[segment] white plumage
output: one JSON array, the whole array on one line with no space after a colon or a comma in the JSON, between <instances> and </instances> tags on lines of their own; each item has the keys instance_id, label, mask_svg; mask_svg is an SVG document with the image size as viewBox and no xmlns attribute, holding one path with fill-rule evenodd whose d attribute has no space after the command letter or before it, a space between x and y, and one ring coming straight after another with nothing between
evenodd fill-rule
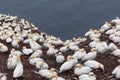
<instances>
[{"instance_id":1,"label":"white plumage","mask_svg":"<svg viewBox=\"0 0 120 80\"><path fill-rule=\"evenodd\" d=\"M35 66L37 62L41 61L45 61L41 58L35 58L34 56L30 58L29 61L30 64Z\"/></svg>"},{"instance_id":2,"label":"white plumage","mask_svg":"<svg viewBox=\"0 0 120 80\"><path fill-rule=\"evenodd\" d=\"M118 49L118 48L114 43L110 43L108 47L109 49L113 51L114 50Z\"/></svg>"},{"instance_id":3,"label":"white plumage","mask_svg":"<svg viewBox=\"0 0 120 80\"><path fill-rule=\"evenodd\" d=\"M116 67L115 68L112 72L112 74L116 74L119 70L120 72L120 65Z\"/></svg>"},{"instance_id":4,"label":"white plumage","mask_svg":"<svg viewBox=\"0 0 120 80\"><path fill-rule=\"evenodd\" d=\"M18 40L13 40L11 43L11 44L13 47L17 47L18 48L19 47Z\"/></svg>"},{"instance_id":5,"label":"white plumage","mask_svg":"<svg viewBox=\"0 0 120 80\"><path fill-rule=\"evenodd\" d=\"M59 78L57 74L53 74L51 80L66 80L64 78L60 77Z\"/></svg>"},{"instance_id":6,"label":"white plumage","mask_svg":"<svg viewBox=\"0 0 120 80\"><path fill-rule=\"evenodd\" d=\"M104 65L98 62L98 61L93 60L89 60L85 62L84 65L94 69L96 69L101 68L104 72Z\"/></svg>"},{"instance_id":7,"label":"white plumage","mask_svg":"<svg viewBox=\"0 0 120 80\"><path fill-rule=\"evenodd\" d=\"M64 46L59 49L61 52L65 52L69 50L68 46Z\"/></svg>"},{"instance_id":8,"label":"white plumage","mask_svg":"<svg viewBox=\"0 0 120 80\"><path fill-rule=\"evenodd\" d=\"M60 68L60 73L64 71L66 71L72 69L73 65L74 64L70 61L67 61L63 63Z\"/></svg>"},{"instance_id":9,"label":"white plumage","mask_svg":"<svg viewBox=\"0 0 120 80\"><path fill-rule=\"evenodd\" d=\"M21 77L23 73L24 69L23 71L23 66L20 59L20 55L17 55L18 61L18 63L15 69L14 68L13 76L14 78Z\"/></svg>"},{"instance_id":10,"label":"white plumage","mask_svg":"<svg viewBox=\"0 0 120 80\"><path fill-rule=\"evenodd\" d=\"M111 54L113 54L115 56L120 57L120 49L118 49L114 50Z\"/></svg>"},{"instance_id":11,"label":"white plumage","mask_svg":"<svg viewBox=\"0 0 120 80\"><path fill-rule=\"evenodd\" d=\"M86 74L82 74L84 75L79 76L79 80L96 80L96 78L94 74L95 73L90 72L92 73Z\"/></svg>"},{"instance_id":12,"label":"white plumage","mask_svg":"<svg viewBox=\"0 0 120 80\"><path fill-rule=\"evenodd\" d=\"M0 73L0 80L7 80L7 76L6 75L8 74L4 73Z\"/></svg>"},{"instance_id":13,"label":"white plumage","mask_svg":"<svg viewBox=\"0 0 120 80\"><path fill-rule=\"evenodd\" d=\"M84 49L80 49L76 51L73 55L73 57L79 59L83 58L86 54L86 51Z\"/></svg>"},{"instance_id":14,"label":"white plumage","mask_svg":"<svg viewBox=\"0 0 120 80\"><path fill-rule=\"evenodd\" d=\"M54 71L56 70L52 68L50 70L46 69L39 70L39 72L34 71L35 73L40 75L41 76L49 79L52 78L53 73L54 74L58 74Z\"/></svg>"},{"instance_id":15,"label":"white plumage","mask_svg":"<svg viewBox=\"0 0 120 80\"><path fill-rule=\"evenodd\" d=\"M62 64L60 68L60 73L64 71L66 71L72 69L74 65L75 66L78 62L76 58L75 60L72 56L68 56L67 59L67 61Z\"/></svg>"},{"instance_id":16,"label":"white plumage","mask_svg":"<svg viewBox=\"0 0 120 80\"><path fill-rule=\"evenodd\" d=\"M58 50L54 48L53 44L51 47L50 46L47 52L48 55L53 55L57 54Z\"/></svg>"},{"instance_id":17,"label":"white plumage","mask_svg":"<svg viewBox=\"0 0 120 80\"><path fill-rule=\"evenodd\" d=\"M87 74L88 73L92 71L92 69L90 67L81 65L82 64L77 64L74 70L74 74L77 75Z\"/></svg>"},{"instance_id":18,"label":"white plumage","mask_svg":"<svg viewBox=\"0 0 120 80\"><path fill-rule=\"evenodd\" d=\"M29 57L35 56L33 57L38 57L42 56L43 53L42 50L35 50L33 54L32 52L32 55Z\"/></svg>"},{"instance_id":19,"label":"white plumage","mask_svg":"<svg viewBox=\"0 0 120 80\"><path fill-rule=\"evenodd\" d=\"M75 51L76 50L80 48L76 45L70 45L70 50L71 50Z\"/></svg>"},{"instance_id":20,"label":"white plumage","mask_svg":"<svg viewBox=\"0 0 120 80\"><path fill-rule=\"evenodd\" d=\"M41 48L41 44L40 46L36 41L32 40L31 42L30 40L30 46L32 50L36 50Z\"/></svg>"},{"instance_id":21,"label":"white plumage","mask_svg":"<svg viewBox=\"0 0 120 80\"><path fill-rule=\"evenodd\" d=\"M49 68L48 64L43 61L40 61L36 63L36 68L39 69L48 69Z\"/></svg>"},{"instance_id":22,"label":"white plumage","mask_svg":"<svg viewBox=\"0 0 120 80\"><path fill-rule=\"evenodd\" d=\"M14 55L9 55L9 57L7 61L7 68L9 69L13 69L17 66L18 60L17 62L17 57Z\"/></svg>"},{"instance_id":23,"label":"white plumage","mask_svg":"<svg viewBox=\"0 0 120 80\"><path fill-rule=\"evenodd\" d=\"M13 39L9 37L6 39L6 40L7 43L11 43Z\"/></svg>"},{"instance_id":24,"label":"white plumage","mask_svg":"<svg viewBox=\"0 0 120 80\"><path fill-rule=\"evenodd\" d=\"M95 48L96 51L102 53L103 53L108 50L108 46L106 42L100 42L100 44L97 44L97 46Z\"/></svg>"},{"instance_id":25,"label":"white plumage","mask_svg":"<svg viewBox=\"0 0 120 80\"><path fill-rule=\"evenodd\" d=\"M8 47L3 44L0 44L0 52L7 52L8 51Z\"/></svg>"},{"instance_id":26,"label":"white plumage","mask_svg":"<svg viewBox=\"0 0 120 80\"><path fill-rule=\"evenodd\" d=\"M111 27L113 28L107 31L106 30L106 34L111 34L115 33L117 29L115 27Z\"/></svg>"},{"instance_id":27,"label":"white plumage","mask_svg":"<svg viewBox=\"0 0 120 80\"><path fill-rule=\"evenodd\" d=\"M56 62L59 63L63 63L65 61L65 57L63 56L61 52L59 52L56 56Z\"/></svg>"},{"instance_id":28,"label":"white plumage","mask_svg":"<svg viewBox=\"0 0 120 80\"><path fill-rule=\"evenodd\" d=\"M89 35L94 34L94 32L91 28L89 31L85 33L85 36L91 36Z\"/></svg>"},{"instance_id":29,"label":"white plumage","mask_svg":"<svg viewBox=\"0 0 120 80\"><path fill-rule=\"evenodd\" d=\"M97 52L93 50L94 48L90 51L92 52L90 52L83 57L82 59L83 61L88 60L94 59L97 55Z\"/></svg>"},{"instance_id":30,"label":"white plumage","mask_svg":"<svg viewBox=\"0 0 120 80\"><path fill-rule=\"evenodd\" d=\"M48 69L41 69L43 70L39 70L39 72L34 72L37 74L38 74L43 77L47 78L51 78L52 74L51 73Z\"/></svg>"},{"instance_id":31,"label":"white plumage","mask_svg":"<svg viewBox=\"0 0 120 80\"><path fill-rule=\"evenodd\" d=\"M103 32L107 30L111 27L111 24L107 22L105 22L105 23L102 27L101 25L100 32Z\"/></svg>"},{"instance_id":32,"label":"white plumage","mask_svg":"<svg viewBox=\"0 0 120 80\"><path fill-rule=\"evenodd\" d=\"M111 23L113 23L120 24L120 20L117 16L116 19L112 20Z\"/></svg>"},{"instance_id":33,"label":"white plumage","mask_svg":"<svg viewBox=\"0 0 120 80\"><path fill-rule=\"evenodd\" d=\"M31 49L25 47L27 46L23 46L23 50L22 50L25 55L28 55L32 53L34 51Z\"/></svg>"}]
</instances>

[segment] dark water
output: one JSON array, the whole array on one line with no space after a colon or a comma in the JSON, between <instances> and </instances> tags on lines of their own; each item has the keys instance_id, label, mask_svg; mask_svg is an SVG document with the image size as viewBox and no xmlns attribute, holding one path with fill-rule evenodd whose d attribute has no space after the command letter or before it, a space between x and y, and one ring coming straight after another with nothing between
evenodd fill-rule
<instances>
[{"instance_id":1,"label":"dark water","mask_svg":"<svg viewBox=\"0 0 120 80\"><path fill-rule=\"evenodd\" d=\"M99 28L105 21L109 21L113 19L117 16L120 17L120 0L0 0L0 13L15 15L21 18L24 18L31 22L32 22L41 30L49 34L53 34L52 35L61 37L63 40L73 38L71 37L76 37L83 36L85 32L89 30L91 28Z\"/></svg>"}]
</instances>

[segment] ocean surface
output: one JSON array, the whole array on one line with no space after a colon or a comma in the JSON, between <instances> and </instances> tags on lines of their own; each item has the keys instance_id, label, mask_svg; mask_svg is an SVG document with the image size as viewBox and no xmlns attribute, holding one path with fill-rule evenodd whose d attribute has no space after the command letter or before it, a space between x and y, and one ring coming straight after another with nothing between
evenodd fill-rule
<instances>
[{"instance_id":1,"label":"ocean surface","mask_svg":"<svg viewBox=\"0 0 120 80\"><path fill-rule=\"evenodd\" d=\"M73 38L74 37L80 37L84 36L85 32L89 30L91 28L95 28L97 29L104 24L105 21L110 21L118 16L119 18L120 16L120 0L0 0L0 13L5 14L14 15L12 16L17 16L20 18L24 18L30 22L34 23L40 30L45 32L45 33L53 35L57 37L59 37L64 40Z\"/></svg>"}]
</instances>

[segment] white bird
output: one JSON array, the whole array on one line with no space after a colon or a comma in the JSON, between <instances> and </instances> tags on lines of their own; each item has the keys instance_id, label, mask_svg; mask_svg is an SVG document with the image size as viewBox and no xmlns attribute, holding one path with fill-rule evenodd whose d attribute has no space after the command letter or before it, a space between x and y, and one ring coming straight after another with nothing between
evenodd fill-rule
<instances>
[{"instance_id":1,"label":"white bird","mask_svg":"<svg viewBox=\"0 0 120 80\"><path fill-rule=\"evenodd\" d=\"M62 47L59 49L61 52L65 52L69 50L69 45L67 43L66 45Z\"/></svg>"},{"instance_id":2,"label":"white bird","mask_svg":"<svg viewBox=\"0 0 120 80\"><path fill-rule=\"evenodd\" d=\"M58 38L57 40L53 41L54 46L55 45L59 45L63 44L63 41Z\"/></svg>"},{"instance_id":3,"label":"white bird","mask_svg":"<svg viewBox=\"0 0 120 80\"><path fill-rule=\"evenodd\" d=\"M39 70L39 72L34 71L35 73L40 75L41 76L49 79L52 78L52 74L58 74L56 73L54 68L49 69L51 70L45 69Z\"/></svg>"},{"instance_id":4,"label":"white bird","mask_svg":"<svg viewBox=\"0 0 120 80\"><path fill-rule=\"evenodd\" d=\"M37 62L41 61L45 61L41 58L37 58L33 56L29 58L29 63L34 66L35 66Z\"/></svg>"},{"instance_id":5,"label":"white bird","mask_svg":"<svg viewBox=\"0 0 120 80\"><path fill-rule=\"evenodd\" d=\"M86 52L82 47L81 49L77 49L73 55L73 57L79 59L83 58L86 54Z\"/></svg>"},{"instance_id":6,"label":"white bird","mask_svg":"<svg viewBox=\"0 0 120 80\"><path fill-rule=\"evenodd\" d=\"M63 63L65 61L65 57L63 56L61 52L59 52L56 56L56 62L59 63Z\"/></svg>"},{"instance_id":7,"label":"white bird","mask_svg":"<svg viewBox=\"0 0 120 80\"><path fill-rule=\"evenodd\" d=\"M38 36L41 36L37 33L33 33L35 34L32 34L32 39L36 41L41 37Z\"/></svg>"},{"instance_id":8,"label":"white bird","mask_svg":"<svg viewBox=\"0 0 120 80\"><path fill-rule=\"evenodd\" d=\"M30 57L34 56L35 57L41 57L43 53L42 50L35 50L33 54L32 52L32 55Z\"/></svg>"},{"instance_id":9,"label":"white bird","mask_svg":"<svg viewBox=\"0 0 120 80\"><path fill-rule=\"evenodd\" d=\"M98 61L93 60L89 60L85 62L84 61L84 65L89 67L93 69L96 69L101 68L104 72L105 70L104 69L104 65L103 64L98 62Z\"/></svg>"},{"instance_id":10,"label":"white bird","mask_svg":"<svg viewBox=\"0 0 120 80\"><path fill-rule=\"evenodd\" d=\"M114 43L110 43L108 47L110 51L111 49L112 51L118 49L118 48Z\"/></svg>"},{"instance_id":11,"label":"white bird","mask_svg":"<svg viewBox=\"0 0 120 80\"><path fill-rule=\"evenodd\" d=\"M112 72L112 74L116 74L119 70L120 72L120 65L116 67L115 68Z\"/></svg>"},{"instance_id":12,"label":"white bird","mask_svg":"<svg viewBox=\"0 0 120 80\"><path fill-rule=\"evenodd\" d=\"M54 45L51 45L48 50L47 53L49 55L56 55L58 51L57 48L56 50Z\"/></svg>"},{"instance_id":13,"label":"white bird","mask_svg":"<svg viewBox=\"0 0 120 80\"><path fill-rule=\"evenodd\" d=\"M103 53L109 49L109 48L106 42L100 42L100 44L97 44L97 46L95 48L96 51L102 53Z\"/></svg>"},{"instance_id":14,"label":"white bird","mask_svg":"<svg viewBox=\"0 0 120 80\"><path fill-rule=\"evenodd\" d=\"M112 72L113 76L114 74L116 78L120 79L120 65L116 67L115 68Z\"/></svg>"},{"instance_id":15,"label":"white bird","mask_svg":"<svg viewBox=\"0 0 120 80\"><path fill-rule=\"evenodd\" d=\"M32 40L31 42L30 40L30 46L32 50L34 50L41 49L41 45L36 42L37 41Z\"/></svg>"},{"instance_id":16,"label":"white bird","mask_svg":"<svg viewBox=\"0 0 120 80\"><path fill-rule=\"evenodd\" d=\"M21 77L23 73L24 69L23 71L23 66L20 59L20 55L18 53L17 57L18 63L15 69L14 68L13 77L16 78Z\"/></svg>"},{"instance_id":17,"label":"white bird","mask_svg":"<svg viewBox=\"0 0 120 80\"><path fill-rule=\"evenodd\" d=\"M15 55L9 55L9 57L7 61L7 68L10 69L14 69L17 65L18 61L17 60L17 56Z\"/></svg>"},{"instance_id":18,"label":"white bird","mask_svg":"<svg viewBox=\"0 0 120 80\"><path fill-rule=\"evenodd\" d=\"M53 74L51 80L66 80L64 78L60 77L59 78L57 74Z\"/></svg>"},{"instance_id":19,"label":"white bird","mask_svg":"<svg viewBox=\"0 0 120 80\"><path fill-rule=\"evenodd\" d=\"M92 71L92 69L90 67L81 65L82 64L77 64L74 70L74 74L77 75L87 74L88 73Z\"/></svg>"},{"instance_id":20,"label":"white bird","mask_svg":"<svg viewBox=\"0 0 120 80\"><path fill-rule=\"evenodd\" d=\"M111 54L113 54L115 56L120 57L120 49L118 49L114 50Z\"/></svg>"},{"instance_id":21,"label":"white bird","mask_svg":"<svg viewBox=\"0 0 120 80\"><path fill-rule=\"evenodd\" d=\"M90 42L89 45L91 48L95 48L100 42L101 41L97 38L94 38L94 41Z\"/></svg>"},{"instance_id":22,"label":"white bird","mask_svg":"<svg viewBox=\"0 0 120 80\"><path fill-rule=\"evenodd\" d=\"M120 24L120 20L119 17L116 17L116 19L112 20L111 23L115 23L119 25Z\"/></svg>"},{"instance_id":23,"label":"white bird","mask_svg":"<svg viewBox=\"0 0 120 80\"><path fill-rule=\"evenodd\" d=\"M107 30L111 27L111 24L107 22L105 22L105 23L102 27L101 25L100 32L103 32Z\"/></svg>"},{"instance_id":24,"label":"white bird","mask_svg":"<svg viewBox=\"0 0 120 80\"><path fill-rule=\"evenodd\" d=\"M27 46L23 46L22 52L26 55L28 55L32 53L34 51L32 49L28 48L25 47Z\"/></svg>"},{"instance_id":25,"label":"white bird","mask_svg":"<svg viewBox=\"0 0 120 80\"><path fill-rule=\"evenodd\" d=\"M94 73L93 72L89 72L91 73L81 75L80 77L79 75L79 80L96 80L96 77Z\"/></svg>"},{"instance_id":26,"label":"white bird","mask_svg":"<svg viewBox=\"0 0 120 80\"><path fill-rule=\"evenodd\" d=\"M89 35L94 34L94 32L91 28L89 31L85 33L85 36L91 36Z\"/></svg>"},{"instance_id":27,"label":"white bird","mask_svg":"<svg viewBox=\"0 0 120 80\"><path fill-rule=\"evenodd\" d=\"M94 38L98 38L102 35L101 34L99 30L93 30L94 33L89 36L91 40L94 40Z\"/></svg>"},{"instance_id":28,"label":"white bird","mask_svg":"<svg viewBox=\"0 0 120 80\"><path fill-rule=\"evenodd\" d=\"M94 59L97 55L97 53L93 47L91 50L91 52L90 52L83 57L82 59L83 61L88 60Z\"/></svg>"},{"instance_id":29,"label":"white bird","mask_svg":"<svg viewBox=\"0 0 120 80\"><path fill-rule=\"evenodd\" d=\"M12 48L10 53L11 55L15 55L19 54L21 55L24 54L20 51L16 50L13 48Z\"/></svg>"},{"instance_id":30,"label":"white bird","mask_svg":"<svg viewBox=\"0 0 120 80\"><path fill-rule=\"evenodd\" d=\"M17 47L18 49L19 45L19 40L13 40L11 43L12 47Z\"/></svg>"},{"instance_id":31,"label":"white bird","mask_svg":"<svg viewBox=\"0 0 120 80\"><path fill-rule=\"evenodd\" d=\"M8 74L4 73L0 73L0 80L7 80L7 76L6 75Z\"/></svg>"},{"instance_id":32,"label":"white bird","mask_svg":"<svg viewBox=\"0 0 120 80\"><path fill-rule=\"evenodd\" d=\"M67 71L71 69L76 65L78 61L75 60L72 56L68 56L67 59L67 61L62 64L60 68L60 73L64 71ZM69 66L68 67L68 65L69 65Z\"/></svg>"},{"instance_id":33,"label":"white bird","mask_svg":"<svg viewBox=\"0 0 120 80\"><path fill-rule=\"evenodd\" d=\"M7 52L8 51L8 47L3 44L0 44L0 52Z\"/></svg>"},{"instance_id":34,"label":"white bird","mask_svg":"<svg viewBox=\"0 0 120 80\"><path fill-rule=\"evenodd\" d=\"M8 35L8 36L6 40L7 43L11 43L13 39Z\"/></svg>"},{"instance_id":35,"label":"white bird","mask_svg":"<svg viewBox=\"0 0 120 80\"><path fill-rule=\"evenodd\" d=\"M106 34L112 34L116 32L118 30L114 27L111 27L113 28L107 31L106 30Z\"/></svg>"},{"instance_id":36,"label":"white bird","mask_svg":"<svg viewBox=\"0 0 120 80\"><path fill-rule=\"evenodd\" d=\"M48 64L43 61L40 61L36 63L36 68L39 69L48 69L49 68Z\"/></svg>"},{"instance_id":37,"label":"white bird","mask_svg":"<svg viewBox=\"0 0 120 80\"><path fill-rule=\"evenodd\" d=\"M120 79L120 71L118 71L115 76L117 79Z\"/></svg>"},{"instance_id":38,"label":"white bird","mask_svg":"<svg viewBox=\"0 0 120 80\"><path fill-rule=\"evenodd\" d=\"M75 51L77 49L78 49L80 48L76 45L70 45L69 49L70 47L70 50Z\"/></svg>"}]
</instances>

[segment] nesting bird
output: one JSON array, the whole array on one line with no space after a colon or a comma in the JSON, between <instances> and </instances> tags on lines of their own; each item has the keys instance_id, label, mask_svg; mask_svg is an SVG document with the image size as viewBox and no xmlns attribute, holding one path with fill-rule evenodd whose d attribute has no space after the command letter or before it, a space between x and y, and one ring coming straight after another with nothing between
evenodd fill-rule
<instances>
[{"instance_id":1,"label":"nesting bird","mask_svg":"<svg viewBox=\"0 0 120 80\"><path fill-rule=\"evenodd\" d=\"M82 48L81 49L77 49L73 55L73 57L78 58L76 59L81 59L86 55L86 51Z\"/></svg>"},{"instance_id":2,"label":"nesting bird","mask_svg":"<svg viewBox=\"0 0 120 80\"><path fill-rule=\"evenodd\" d=\"M47 63L43 61L38 61L40 62L36 62L36 68L39 69L48 69L49 67Z\"/></svg>"},{"instance_id":3,"label":"nesting bird","mask_svg":"<svg viewBox=\"0 0 120 80\"><path fill-rule=\"evenodd\" d=\"M34 56L35 57L41 57L43 53L42 50L35 50L31 55L30 57Z\"/></svg>"},{"instance_id":4,"label":"nesting bird","mask_svg":"<svg viewBox=\"0 0 120 80\"><path fill-rule=\"evenodd\" d=\"M112 51L118 49L118 48L114 43L110 43L108 47L110 51L111 49Z\"/></svg>"},{"instance_id":5,"label":"nesting bird","mask_svg":"<svg viewBox=\"0 0 120 80\"><path fill-rule=\"evenodd\" d=\"M79 75L79 80L96 80L96 77L94 73L93 72L89 72L91 73L81 75L80 77Z\"/></svg>"},{"instance_id":6,"label":"nesting bird","mask_svg":"<svg viewBox=\"0 0 120 80\"><path fill-rule=\"evenodd\" d=\"M107 22L105 22L105 23L102 27L101 25L100 32L103 32L107 30L111 27L111 24Z\"/></svg>"},{"instance_id":7,"label":"nesting bird","mask_svg":"<svg viewBox=\"0 0 120 80\"><path fill-rule=\"evenodd\" d=\"M0 44L0 52L7 52L8 51L8 47L1 43Z\"/></svg>"},{"instance_id":8,"label":"nesting bird","mask_svg":"<svg viewBox=\"0 0 120 80\"><path fill-rule=\"evenodd\" d=\"M53 74L51 80L66 80L64 78L60 77L56 74Z\"/></svg>"},{"instance_id":9,"label":"nesting bird","mask_svg":"<svg viewBox=\"0 0 120 80\"><path fill-rule=\"evenodd\" d=\"M54 45L51 45L48 50L47 53L49 55L56 55L58 51L57 48L56 50Z\"/></svg>"},{"instance_id":10,"label":"nesting bird","mask_svg":"<svg viewBox=\"0 0 120 80\"><path fill-rule=\"evenodd\" d=\"M18 49L19 45L19 42L21 41L17 40L14 39L11 43L11 44L13 47L17 47Z\"/></svg>"},{"instance_id":11,"label":"nesting bird","mask_svg":"<svg viewBox=\"0 0 120 80\"><path fill-rule=\"evenodd\" d=\"M23 71L23 67L20 57L19 53L17 56L18 63L17 64L17 65L14 70L13 75L14 78L17 78L22 76L24 69Z\"/></svg>"},{"instance_id":12,"label":"nesting bird","mask_svg":"<svg viewBox=\"0 0 120 80\"><path fill-rule=\"evenodd\" d=\"M34 50L41 49L41 45L36 42L37 41L32 40L31 42L30 40L30 46L32 50Z\"/></svg>"},{"instance_id":13,"label":"nesting bird","mask_svg":"<svg viewBox=\"0 0 120 80\"><path fill-rule=\"evenodd\" d=\"M92 71L92 69L90 67L81 65L82 64L78 64L75 66L74 73L75 75L79 75L86 74Z\"/></svg>"},{"instance_id":14,"label":"nesting bird","mask_svg":"<svg viewBox=\"0 0 120 80\"><path fill-rule=\"evenodd\" d=\"M96 69L101 68L104 72L105 70L104 69L104 65L103 64L98 62L98 61L93 60L89 60L85 62L84 61L84 65L89 67L93 69Z\"/></svg>"},{"instance_id":15,"label":"nesting bird","mask_svg":"<svg viewBox=\"0 0 120 80\"><path fill-rule=\"evenodd\" d=\"M41 58L37 58L34 56L33 56L29 58L29 63L34 66L35 66L37 62L41 61L45 61Z\"/></svg>"},{"instance_id":16,"label":"nesting bird","mask_svg":"<svg viewBox=\"0 0 120 80\"><path fill-rule=\"evenodd\" d=\"M60 73L64 71L67 71L73 68L78 62L76 59L71 56L68 56L67 59L67 61L62 64L60 68L60 72L59 70Z\"/></svg>"},{"instance_id":17,"label":"nesting bird","mask_svg":"<svg viewBox=\"0 0 120 80\"><path fill-rule=\"evenodd\" d=\"M4 73L0 73L0 80L7 80L7 76L6 75L8 74Z\"/></svg>"},{"instance_id":18,"label":"nesting bird","mask_svg":"<svg viewBox=\"0 0 120 80\"><path fill-rule=\"evenodd\" d=\"M93 48L92 47L91 52L87 53L82 59L83 61L88 60L94 59L97 55L97 51L96 53L95 48Z\"/></svg>"},{"instance_id":19,"label":"nesting bird","mask_svg":"<svg viewBox=\"0 0 120 80\"><path fill-rule=\"evenodd\" d=\"M23 46L22 52L26 55L30 55L33 51L32 49L28 48L25 47L27 46Z\"/></svg>"},{"instance_id":20,"label":"nesting bird","mask_svg":"<svg viewBox=\"0 0 120 80\"><path fill-rule=\"evenodd\" d=\"M9 57L7 61L7 68L10 69L14 69L17 65L18 62L17 57L16 55L9 55Z\"/></svg>"},{"instance_id":21,"label":"nesting bird","mask_svg":"<svg viewBox=\"0 0 120 80\"><path fill-rule=\"evenodd\" d=\"M65 57L63 56L61 52L59 52L56 56L56 62L59 63L63 63L65 61Z\"/></svg>"},{"instance_id":22,"label":"nesting bird","mask_svg":"<svg viewBox=\"0 0 120 80\"><path fill-rule=\"evenodd\" d=\"M37 74L39 74L39 75L48 79L52 78L53 73L54 74L58 74L56 73L54 68L49 69L51 70L45 69L39 70L39 72L33 71Z\"/></svg>"},{"instance_id":23,"label":"nesting bird","mask_svg":"<svg viewBox=\"0 0 120 80\"><path fill-rule=\"evenodd\" d=\"M120 49L118 49L114 50L111 54L113 54L115 56L120 57Z\"/></svg>"},{"instance_id":24,"label":"nesting bird","mask_svg":"<svg viewBox=\"0 0 120 80\"><path fill-rule=\"evenodd\" d=\"M120 79L120 65L116 67L112 72L113 76L114 74L116 78L119 79Z\"/></svg>"}]
</instances>

